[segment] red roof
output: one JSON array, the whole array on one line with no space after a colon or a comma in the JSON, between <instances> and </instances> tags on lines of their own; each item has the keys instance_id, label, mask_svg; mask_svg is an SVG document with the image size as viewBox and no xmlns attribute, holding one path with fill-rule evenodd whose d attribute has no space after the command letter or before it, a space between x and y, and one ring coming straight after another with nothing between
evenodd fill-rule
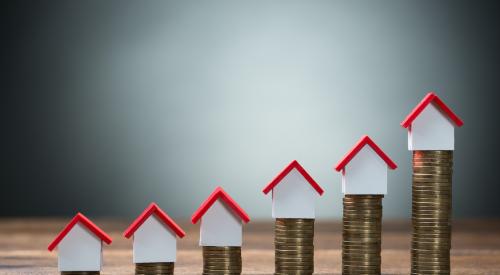
<instances>
[{"instance_id":1,"label":"red roof","mask_svg":"<svg viewBox=\"0 0 500 275\"><path fill-rule=\"evenodd\" d=\"M289 165L285 167L283 171L282 171L262 190L265 195L281 182L282 179L291 171L295 168L308 182L320 195L322 195L324 191L306 171L296 160L293 160Z\"/></svg>"},{"instance_id":2,"label":"red roof","mask_svg":"<svg viewBox=\"0 0 500 275\"><path fill-rule=\"evenodd\" d=\"M220 187L217 187L212 193L200 206L193 214L191 220L193 224L197 223L198 221L206 212L213 204L218 199L220 199L227 205L246 223L250 221L249 217L243 209Z\"/></svg>"},{"instance_id":3,"label":"red roof","mask_svg":"<svg viewBox=\"0 0 500 275\"><path fill-rule=\"evenodd\" d=\"M401 127L408 128L420 113L427 107L429 103L433 103L442 110L457 127L461 127L463 125L463 121L439 98L434 92L429 92L423 99L412 111L405 119L401 124Z\"/></svg>"},{"instance_id":4,"label":"red roof","mask_svg":"<svg viewBox=\"0 0 500 275\"><path fill-rule=\"evenodd\" d=\"M387 164L391 169L395 169L398 167L397 166L369 137L365 135L358 142L344 157L340 162L336 165L335 170L340 172L354 157L364 146L368 144Z\"/></svg>"},{"instance_id":5,"label":"red roof","mask_svg":"<svg viewBox=\"0 0 500 275\"><path fill-rule=\"evenodd\" d=\"M52 251L60 242L72 229L77 223L81 223L89 230L107 244L111 244L112 240L108 235L93 223L86 217L82 213L77 213L74 217L66 226L56 237L49 245L47 250Z\"/></svg>"},{"instance_id":6,"label":"red roof","mask_svg":"<svg viewBox=\"0 0 500 275\"><path fill-rule=\"evenodd\" d=\"M181 238L185 236L185 232L161 209L159 208L157 204L153 202L149 205L135 221L128 227L124 233L124 237L129 238L133 235L138 228L153 214L162 221L170 228L175 232L177 236Z\"/></svg>"}]
</instances>

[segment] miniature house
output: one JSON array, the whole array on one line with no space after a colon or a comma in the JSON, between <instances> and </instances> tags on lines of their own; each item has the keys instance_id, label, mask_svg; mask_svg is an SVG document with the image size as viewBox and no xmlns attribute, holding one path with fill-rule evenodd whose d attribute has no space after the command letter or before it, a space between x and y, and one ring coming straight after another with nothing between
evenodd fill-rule
<instances>
[{"instance_id":1,"label":"miniature house","mask_svg":"<svg viewBox=\"0 0 500 275\"><path fill-rule=\"evenodd\" d=\"M200 234L200 240L199 244L202 246L242 246L242 222L246 223L250 220L248 215L245 212L221 187L217 187L207 199L192 216L192 223L195 224L201 219Z\"/></svg>"},{"instance_id":2,"label":"miniature house","mask_svg":"<svg viewBox=\"0 0 500 275\"><path fill-rule=\"evenodd\" d=\"M102 242L109 244L113 241L108 235L94 224L82 214L78 213L55 238L48 246L48 250L53 251L57 246L58 254L58 265L59 271L100 271L102 266Z\"/></svg>"},{"instance_id":3,"label":"miniature house","mask_svg":"<svg viewBox=\"0 0 500 275\"><path fill-rule=\"evenodd\" d=\"M181 238L185 236L185 232L162 210L155 204L155 203L151 203L143 212L127 229L124 233L124 237L129 238L133 236L133 263L176 262L176 237Z\"/></svg>"},{"instance_id":4,"label":"miniature house","mask_svg":"<svg viewBox=\"0 0 500 275\"><path fill-rule=\"evenodd\" d=\"M272 190L272 218L315 218L315 201L317 197L321 195L324 191L295 159L281 172L263 189L263 193L267 194Z\"/></svg>"},{"instance_id":5,"label":"miniature house","mask_svg":"<svg viewBox=\"0 0 500 275\"><path fill-rule=\"evenodd\" d=\"M336 171L342 172L342 190L343 194L354 194L358 195L377 194L387 194L387 168L394 169L398 167L368 136L364 136L359 141L345 156L335 167Z\"/></svg>"},{"instance_id":6,"label":"miniature house","mask_svg":"<svg viewBox=\"0 0 500 275\"><path fill-rule=\"evenodd\" d=\"M454 128L463 126L462 120L434 93L432 92L427 94L424 98L414 109L400 125L408 130L408 150L454 150Z\"/></svg>"}]
</instances>

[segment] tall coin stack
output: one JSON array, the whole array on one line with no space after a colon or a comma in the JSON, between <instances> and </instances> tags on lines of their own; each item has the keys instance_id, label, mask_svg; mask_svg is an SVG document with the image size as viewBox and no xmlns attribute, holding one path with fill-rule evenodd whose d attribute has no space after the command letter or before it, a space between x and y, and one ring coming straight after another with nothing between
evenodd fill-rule
<instances>
[{"instance_id":1,"label":"tall coin stack","mask_svg":"<svg viewBox=\"0 0 500 275\"><path fill-rule=\"evenodd\" d=\"M313 242L314 238L314 219L279 218L277 218L275 224L275 275L288 275L292 274L297 275L311 275L314 271L314 246Z\"/></svg>"},{"instance_id":2,"label":"tall coin stack","mask_svg":"<svg viewBox=\"0 0 500 275\"><path fill-rule=\"evenodd\" d=\"M382 209L382 201L383 195L345 195L343 202L343 232L342 255L342 266L343 274L381 274L381 231Z\"/></svg>"},{"instance_id":3,"label":"tall coin stack","mask_svg":"<svg viewBox=\"0 0 500 275\"><path fill-rule=\"evenodd\" d=\"M135 270L135 274L138 275L170 275L174 274L174 263L172 262L159 262L157 263L136 263Z\"/></svg>"},{"instance_id":4,"label":"tall coin stack","mask_svg":"<svg viewBox=\"0 0 500 275\"><path fill-rule=\"evenodd\" d=\"M413 151L413 158L412 210L412 221L413 227L411 257L412 257L411 274L450 274L451 225L452 173L453 155L453 151Z\"/></svg>"},{"instance_id":5,"label":"tall coin stack","mask_svg":"<svg viewBox=\"0 0 500 275\"><path fill-rule=\"evenodd\" d=\"M217 246L203 246L203 275L234 275L241 274L242 268L241 247L235 246L225 246L221 247Z\"/></svg>"}]
</instances>

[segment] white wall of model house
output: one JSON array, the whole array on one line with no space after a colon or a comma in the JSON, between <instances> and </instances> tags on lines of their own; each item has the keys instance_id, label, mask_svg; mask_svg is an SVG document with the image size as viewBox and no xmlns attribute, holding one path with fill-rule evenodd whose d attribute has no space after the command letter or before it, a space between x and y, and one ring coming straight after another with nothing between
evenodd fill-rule
<instances>
[{"instance_id":1,"label":"white wall of model house","mask_svg":"<svg viewBox=\"0 0 500 275\"><path fill-rule=\"evenodd\" d=\"M58 265L59 271L100 271L102 266L102 242L100 238L96 236L83 225L77 222L73 227L61 241L57 246L58 252Z\"/></svg>"},{"instance_id":2,"label":"white wall of model house","mask_svg":"<svg viewBox=\"0 0 500 275\"><path fill-rule=\"evenodd\" d=\"M366 194L387 194L387 171L388 169L387 164L369 145L365 145L351 160L344 168L342 175L342 190L343 194L359 194L357 195Z\"/></svg>"},{"instance_id":3,"label":"white wall of model house","mask_svg":"<svg viewBox=\"0 0 500 275\"><path fill-rule=\"evenodd\" d=\"M298 170L294 168L272 189L272 218L315 218L315 199L319 194L302 175Z\"/></svg>"},{"instance_id":4,"label":"white wall of model house","mask_svg":"<svg viewBox=\"0 0 500 275\"><path fill-rule=\"evenodd\" d=\"M432 103L429 103L426 107L414 120L408 129L408 150L454 150L454 124L449 119L447 115L442 113L439 108Z\"/></svg>"},{"instance_id":5,"label":"white wall of model house","mask_svg":"<svg viewBox=\"0 0 500 275\"><path fill-rule=\"evenodd\" d=\"M221 199L217 199L205 213L201 219L200 234L200 246L242 246L242 222L239 216L232 211Z\"/></svg>"},{"instance_id":6,"label":"white wall of model house","mask_svg":"<svg viewBox=\"0 0 500 275\"><path fill-rule=\"evenodd\" d=\"M134 263L170 262L176 262L176 234L153 214L144 221L144 223L134 232L133 247L133 259Z\"/></svg>"}]
</instances>

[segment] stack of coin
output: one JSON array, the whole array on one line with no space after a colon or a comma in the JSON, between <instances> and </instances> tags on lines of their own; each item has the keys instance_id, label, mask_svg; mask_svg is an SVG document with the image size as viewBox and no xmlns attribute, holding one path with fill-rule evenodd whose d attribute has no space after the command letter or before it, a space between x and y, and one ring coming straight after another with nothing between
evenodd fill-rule
<instances>
[{"instance_id":1,"label":"stack of coin","mask_svg":"<svg viewBox=\"0 0 500 275\"><path fill-rule=\"evenodd\" d=\"M346 195L343 200L343 232L342 255L342 266L343 274L381 274L381 231L382 209L382 201L383 195Z\"/></svg>"},{"instance_id":2,"label":"stack of coin","mask_svg":"<svg viewBox=\"0 0 500 275\"><path fill-rule=\"evenodd\" d=\"M412 212L412 221L413 227L411 257L412 255L411 274L450 274L451 225L452 173L453 155L453 151L413 151L413 158Z\"/></svg>"},{"instance_id":3,"label":"stack of coin","mask_svg":"<svg viewBox=\"0 0 500 275\"><path fill-rule=\"evenodd\" d=\"M174 263L172 262L158 262L156 263L136 263L135 270L135 274L138 275L170 275L174 274Z\"/></svg>"},{"instance_id":4,"label":"stack of coin","mask_svg":"<svg viewBox=\"0 0 500 275\"><path fill-rule=\"evenodd\" d=\"M63 271L62 270L61 275L99 275L100 273L100 271Z\"/></svg>"},{"instance_id":5,"label":"stack of coin","mask_svg":"<svg viewBox=\"0 0 500 275\"><path fill-rule=\"evenodd\" d=\"M241 274L242 268L241 247L233 246L226 246L222 247L214 246L203 246L203 275L233 275Z\"/></svg>"},{"instance_id":6,"label":"stack of coin","mask_svg":"<svg viewBox=\"0 0 500 275\"><path fill-rule=\"evenodd\" d=\"M313 242L314 238L314 219L277 218L275 224L275 275L288 275L292 274L297 275L311 275L314 271L314 246Z\"/></svg>"}]
</instances>

